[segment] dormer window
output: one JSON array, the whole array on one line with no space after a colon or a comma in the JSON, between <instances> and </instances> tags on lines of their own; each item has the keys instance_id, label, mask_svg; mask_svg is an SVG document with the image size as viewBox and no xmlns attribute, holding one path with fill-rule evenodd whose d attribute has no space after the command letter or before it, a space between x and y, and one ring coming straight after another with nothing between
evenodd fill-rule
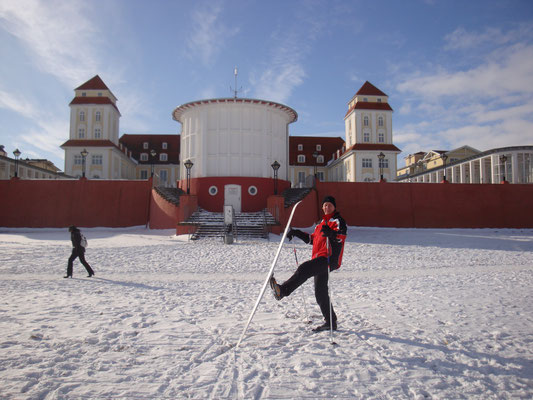
<instances>
[{"instance_id":1,"label":"dormer window","mask_svg":"<svg viewBox=\"0 0 533 400\"><path fill-rule=\"evenodd\" d=\"M160 156L160 161L168 161L168 155L165 153L161 153Z\"/></svg>"},{"instance_id":2,"label":"dormer window","mask_svg":"<svg viewBox=\"0 0 533 400\"><path fill-rule=\"evenodd\" d=\"M319 155L317 158L317 163L324 163L324 157L323 155Z\"/></svg>"},{"instance_id":3,"label":"dormer window","mask_svg":"<svg viewBox=\"0 0 533 400\"><path fill-rule=\"evenodd\" d=\"M140 157L140 161L148 161L148 154L146 153L141 153Z\"/></svg>"},{"instance_id":4,"label":"dormer window","mask_svg":"<svg viewBox=\"0 0 533 400\"><path fill-rule=\"evenodd\" d=\"M143 149L148 149L148 144L149 146L148 142L144 142L143 145Z\"/></svg>"},{"instance_id":5,"label":"dormer window","mask_svg":"<svg viewBox=\"0 0 533 400\"><path fill-rule=\"evenodd\" d=\"M168 147L168 146L167 142L163 142L162 145L162 149L167 149Z\"/></svg>"},{"instance_id":6,"label":"dormer window","mask_svg":"<svg viewBox=\"0 0 533 400\"><path fill-rule=\"evenodd\" d=\"M298 144L298 151L303 151L303 144Z\"/></svg>"},{"instance_id":7,"label":"dormer window","mask_svg":"<svg viewBox=\"0 0 533 400\"><path fill-rule=\"evenodd\" d=\"M305 155L298 155L297 161L299 162L297 163L305 163Z\"/></svg>"},{"instance_id":8,"label":"dormer window","mask_svg":"<svg viewBox=\"0 0 533 400\"><path fill-rule=\"evenodd\" d=\"M316 145L316 150L319 151L321 151L321 145L319 144Z\"/></svg>"}]
</instances>

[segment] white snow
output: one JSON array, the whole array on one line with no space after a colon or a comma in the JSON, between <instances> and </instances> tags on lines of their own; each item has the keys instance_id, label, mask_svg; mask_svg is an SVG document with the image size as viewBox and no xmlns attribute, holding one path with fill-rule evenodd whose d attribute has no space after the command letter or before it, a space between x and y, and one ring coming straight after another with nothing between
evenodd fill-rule
<instances>
[{"instance_id":1,"label":"white snow","mask_svg":"<svg viewBox=\"0 0 533 400\"><path fill-rule=\"evenodd\" d=\"M91 279L76 259L73 279L63 279L71 246L67 229L0 229L0 398L5 399L333 399L506 399L533 398L533 230L463 230L350 228L341 270L332 273L333 303L339 318L339 329L333 337L338 346L329 343L329 332L314 334L310 329L323 321L314 299L312 280L278 303L268 289L240 347L234 348L265 280L281 237L272 235L271 240L239 241L229 246L214 240L188 241L186 236L176 237L171 230L152 231L137 227L125 229L82 229L89 242L86 258L97 274ZM295 239L284 247L274 274L279 282L288 278L295 267L294 246L301 263L310 257L311 247ZM306 307L313 324L306 324Z\"/></svg>"}]
</instances>

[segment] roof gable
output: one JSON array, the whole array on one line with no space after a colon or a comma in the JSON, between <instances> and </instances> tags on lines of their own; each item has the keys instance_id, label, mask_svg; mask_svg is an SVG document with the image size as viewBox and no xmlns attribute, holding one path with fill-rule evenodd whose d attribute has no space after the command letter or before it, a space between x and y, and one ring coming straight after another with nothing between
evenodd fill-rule
<instances>
[{"instance_id":1,"label":"roof gable","mask_svg":"<svg viewBox=\"0 0 533 400\"><path fill-rule=\"evenodd\" d=\"M388 96L383 92L379 89L370 83L370 82L366 81L356 94L357 95L361 95L382 96Z\"/></svg>"},{"instance_id":2,"label":"roof gable","mask_svg":"<svg viewBox=\"0 0 533 400\"><path fill-rule=\"evenodd\" d=\"M88 81L83 84L74 90L109 90L109 89L98 75L96 75Z\"/></svg>"}]
</instances>

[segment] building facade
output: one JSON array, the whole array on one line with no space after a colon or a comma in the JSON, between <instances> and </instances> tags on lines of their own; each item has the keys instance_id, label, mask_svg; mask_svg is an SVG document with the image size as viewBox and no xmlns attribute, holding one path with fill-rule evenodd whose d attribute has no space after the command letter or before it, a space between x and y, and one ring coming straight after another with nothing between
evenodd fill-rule
<instances>
[{"instance_id":1,"label":"building facade","mask_svg":"<svg viewBox=\"0 0 533 400\"><path fill-rule=\"evenodd\" d=\"M518 146L498 148L482 152L466 146L449 152L441 151L432 151L406 168L413 168L396 179L400 182L436 183L446 181L452 183L475 184L475 183L490 184L505 182L516 184L525 184L533 182L533 146ZM417 157L407 156L412 161Z\"/></svg>"},{"instance_id":2,"label":"building facade","mask_svg":"<svg viewBox=\"0 0 533 400\"><path fill-rule=\"evenodd\" d=\"M402 151L393 144L392 115L393 111L388 102L388 96L379 89L367 81L348 103L348 110L344 118L345 124L345 146L334 157L328 166L328 181L359 182L373 182L382 180L393 180L396 176L397 162L396 164L397 155Z\"/></svg>"}]
</instances>

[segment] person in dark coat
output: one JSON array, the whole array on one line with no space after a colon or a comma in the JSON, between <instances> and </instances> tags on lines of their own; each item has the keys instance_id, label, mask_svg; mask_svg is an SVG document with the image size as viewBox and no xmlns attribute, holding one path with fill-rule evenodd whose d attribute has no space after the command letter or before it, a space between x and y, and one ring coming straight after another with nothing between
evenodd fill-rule
<instances>
[{"instance_id":1,"label":"person in dark coat","mask_svg":"<svg viewBox=\"0 0 533 400\"><path fill-rule=\"evenodd\" d=\"M80 230L74 226L70 226L69 231L71 234L71 239L73 247L72 253L68 260L67 275L63 278L72 278L73 270L73 261L79 257L80 262L84 265L88 273L88 277L94 276L94 271L85 259L85 248L81 244L82 239Z\"/></svg>"},{"instance_id":2,"label":"person in dark coat","mask_svg":"<svg viewBox=\"0 0 533 400\"><path fill-rule=\"evenodd\" d=\"M330 325L330 301L328 291L328 268L332 271L338 269L341 265L345 239L346 239L347 229L345 221L336 210L336 202L334 197L326 196L323 201L322 208L324 216L320 223L316 226L314 232L310 234L296 229L290 229L287 235L290 241L295 236L308 244L312 243L312 259L301 264L290 278L282 284L278 284L272 275L270 283L275 299L280 300L284 297L288 296L308 279L314 276L315 297L326 322L313 330L316 331L329 330L331 325L335 331L337 327L337 316L331 307L332 320Z\"/></svg>"}]
</instances>

